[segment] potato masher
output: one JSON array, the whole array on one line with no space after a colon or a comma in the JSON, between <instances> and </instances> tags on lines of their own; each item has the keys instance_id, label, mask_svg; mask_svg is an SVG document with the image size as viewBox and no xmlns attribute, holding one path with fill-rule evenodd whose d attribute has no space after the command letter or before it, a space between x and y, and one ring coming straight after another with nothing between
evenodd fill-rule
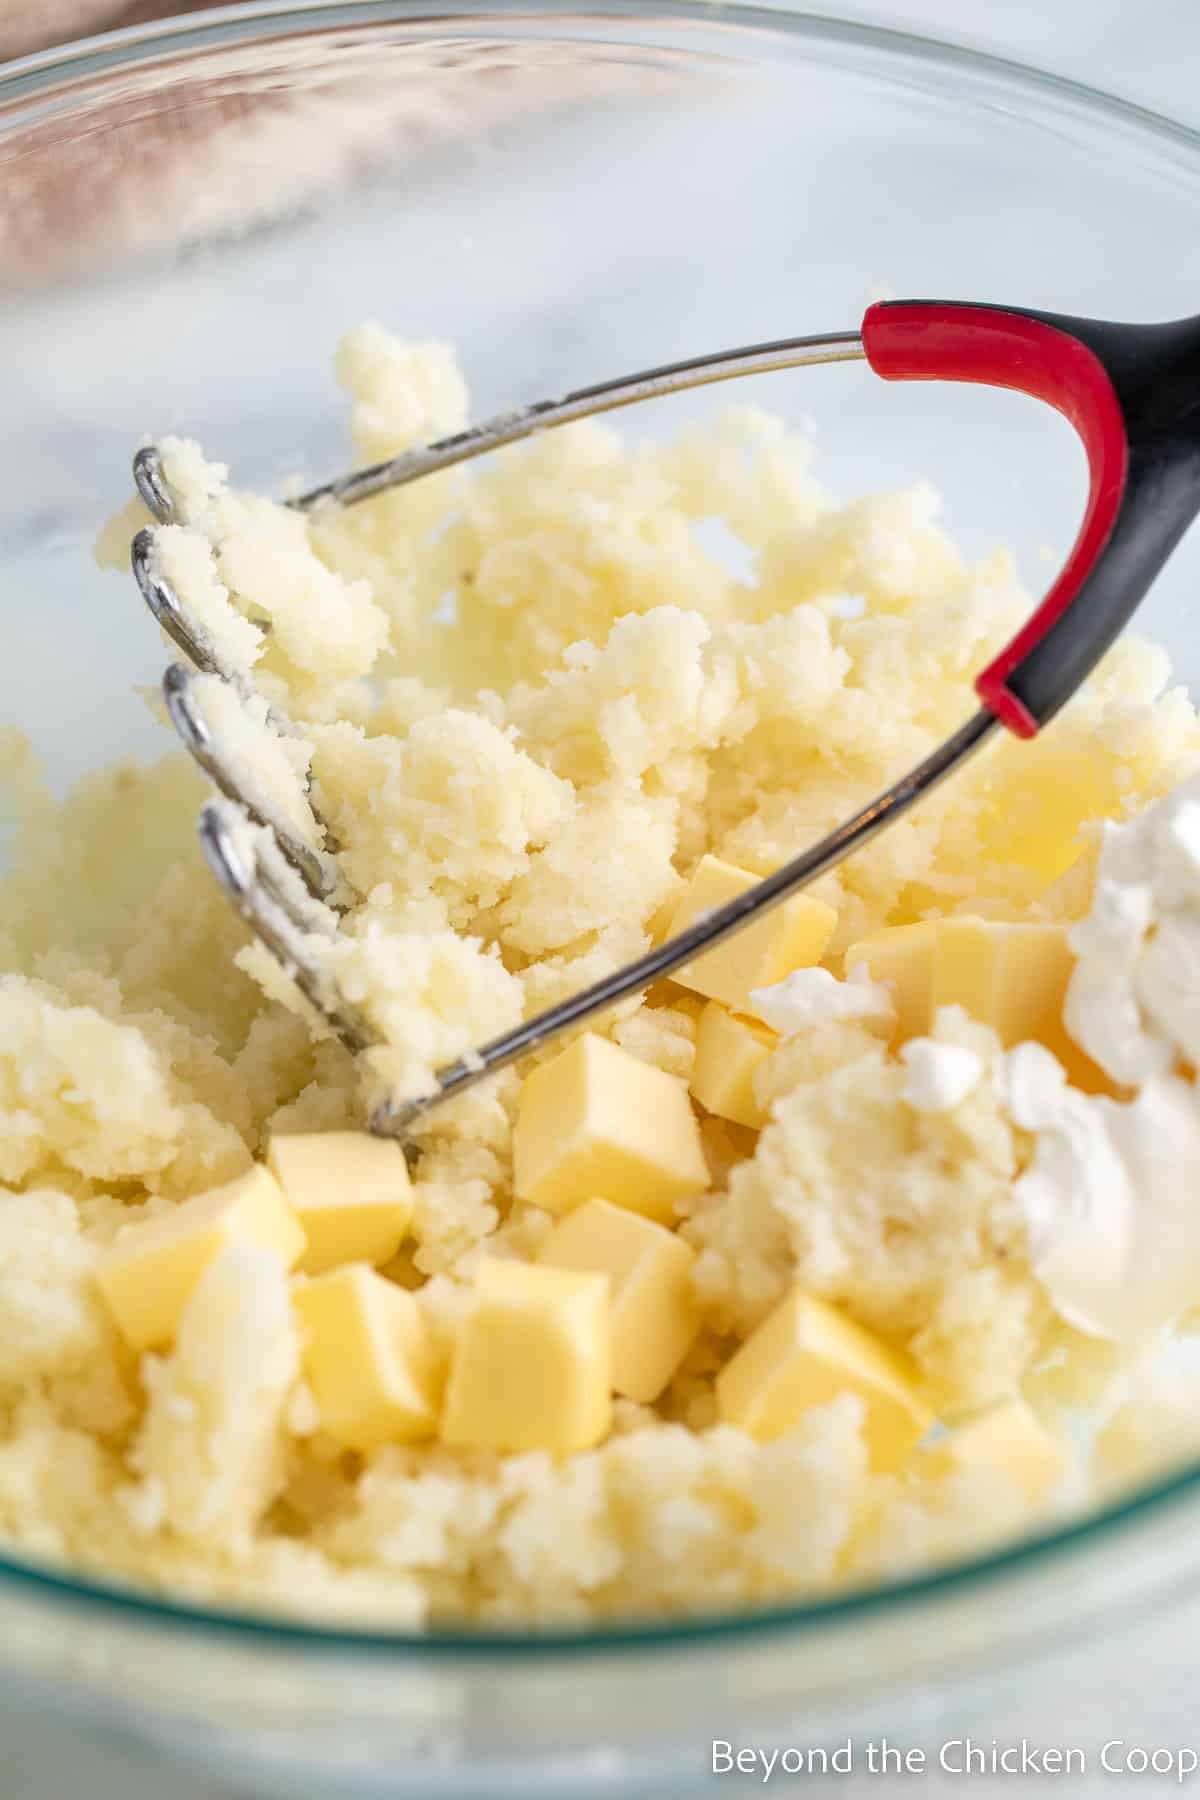
<instances>
[{"instance_id":1,"label":"potato masher","mask_svg":"<svg viewBox=\"0 0 1200 1800\"><path fill-rule=\"evenodd\" d=\"M1152 325L1127 325L989 305L892 300L871 305L857 331L784 340L675 363L510 412L438 442L332 480L290 502L301 510L355 503L546 430L657 397L738 377L807 365L864 359L883 380L962 380L1022 391L1058 409L1076 429L1088 456L1089 494L1078 535L1058 577L1029 620L974 682L981 708L921 763L840 826L761 882L630 964L441 1069L431 1092L388 1099L373 1112L372 1131L402 1138L427 1110L677 968L834 867L924 797L1001 727L1029 739L1063 707L1127 623L1200 507L1200 318ZM132 541L132 567L151 612L188 661L168 668L163 685L168 710L183 743L223 795L203 807L198 828L208 864L242 918L353 1053L379 1041L371 1026L340 994L321 958L321 941L337 937L339 890L334 850L315 815L299 830L225 748L210 713L218 692L201 678L218 677L221 697L256 713L262 727L285 738L292 728L278 709L268 709L244 670L231 665L155 563L153 527ZM177 512L159 453L149 445L134 458L135 484L154 518L167 525Z\"/></svg>"}]
</instances>

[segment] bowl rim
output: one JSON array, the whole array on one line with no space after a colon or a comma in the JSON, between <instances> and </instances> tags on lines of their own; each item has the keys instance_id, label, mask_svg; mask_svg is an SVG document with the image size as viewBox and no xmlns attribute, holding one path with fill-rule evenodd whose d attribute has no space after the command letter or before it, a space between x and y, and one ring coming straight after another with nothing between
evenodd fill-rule
<instances>
[{"instance_id":1,"label":"bowl rim","mask_svg":"<svg viewBox=\"0 0 1200 1800\"><path fill-rule=\"evenodd\" d=\"M1191 152L1200 151L1200 129L1144 104L1015 57L936 36L831 13L763 4L758 0L657 0L649 14L643 0L596 0L585 7L577 0L447 0L435 10L417 10L413 0L241 0L234 4L150 20L86 36L0 63L0 105L48 86L52 79L85 78L137 60L151 62L155 56L251 42L291 31L367 26L374 22L428 26L505 16L514 23L550 20L692 25L709 29L725 27L742 35L757 32L798 42L821 41L908 54L954 69L1008 81L1150 133Z\"/></svg>"},{"instance_id":2,"label":"bowl rim","mask_svg":"<svg viewBox=\"0 0 1200 1800\"><path fill-rule=\"evenodd\" d=\"M922 1572L792 1603L681 1617L598 1621L583 1627L463 1627L438 1623L425 1630L400 1631L301 1621L269 1611L175 1600L128 1582L65 1570L0 1552L0 1585L59 1602L83 1602L162 1632L184 1626L191 1632L283 1647L448 1661L514 1653L523 1658L742 1643L785 1634L799 1636L859 1619L893 1616L907 1604L978 1590L1034 1568L1063 1551L1107 1540L1190 1496L1200 1498L1200 1458L1068 1523L1022 1536L998 1549ZM450 0L435 9L419 9L409 0L248 0L238 4L138 24L77 39L0 64L0 106L70 83L175 56L265 41L290 33L379 24L423 29L503 19L528 26L576 21L595 29L606 24L727 29L733 34L877 50L962 74L987 77L1142 133L1200 159L1200 130L1133 101L1023 61L933 36L825 13L796 12L733 0L655 0L652 12L639 0Z\"/></svg>"}]
</instances>

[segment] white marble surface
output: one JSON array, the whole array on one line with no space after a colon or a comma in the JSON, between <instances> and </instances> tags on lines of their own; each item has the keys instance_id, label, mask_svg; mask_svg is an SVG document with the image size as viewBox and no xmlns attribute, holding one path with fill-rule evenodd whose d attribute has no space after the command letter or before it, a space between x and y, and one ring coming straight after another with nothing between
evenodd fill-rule
<instances>
[{"instance_id":1,"label":"white marble surface","mask_svg":"<svg viewBox=\"0 0 1200 1800\"><path fill-rule=\"evenodd\" d=\"M950 38L1035 63L1200 125L1200 0L980 0L908 0L902 4L856 5L844 9L859 19ZM1114 1647L1101 1668L1090 1662L1085 1677L1071 1664L1051 1676L1039 1675L1037 1698L1020 1694L994 1715L969 1722L976 1738L1017 1744L1026 1735L1052 1742L1097 1747L1118 1728L1132 1742L1150 1746L1186 1743L1196 1715L1193 1680L1186 1669L1155 1667L1152 1658L1129 1657L1129 1646ZM7 1800L59 1800L79 1794L90 1800L242 1800L234 1789L130 1755L119 1743L74 1737L61 1723L0 1715L0 1794ZM1138 1780L1095 1771L1065 1783L1073 1795L1163 1791L1163 1780ZM1019 1777L975 1778L968 1784L973 1800L992 1800L1020 1784ZM751 1784L698 1781L695 1792L761 1792ZM933 1774L909 1778L934 1791L954 1791L958 1777ZM878 1782L858 1779L829 1784L840 1793L871 1792ZM798 1782L779 1779L766 1790L797 1792Z\"/></svg>"}]
</instances>

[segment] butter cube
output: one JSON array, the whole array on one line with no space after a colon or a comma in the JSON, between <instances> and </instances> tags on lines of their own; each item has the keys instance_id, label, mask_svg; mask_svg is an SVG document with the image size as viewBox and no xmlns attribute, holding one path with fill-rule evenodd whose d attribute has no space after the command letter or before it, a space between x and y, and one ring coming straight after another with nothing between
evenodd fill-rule
<instances>
[{"instance_id":1,"label":"butter cube","mask_svg":"<svg viewBox=\"0 0 1200 1800\"><path fill-rule=\"evenodd\" d=\"M612 1340L612 1387L617 1393L643 1403L653 1402L667 1385L698 1334L699 1318L689 1276L696 1254L683 1240L662 1226L601 1199L591 1199L554 1227L538 1252L538 1263L558 1268L606 1274L610 1282L610 1316Z\"/></svg>"},{"instance_id":2,"label":"butter cube","mask_svg":"<svg viewBox=\"0 0 1200 1800\"><path fill-rule=\"evenodd\" d=\"M1103 1074L1067 1035L1061 1014L1074 959L1067 943L1067 925L1051 923L1002 922L966 915L883 930L854 944L845 953L845 970L864 963L872 978L890 984L898 1012L897 1042L928 1034L938 1007L957 1003L973 1017L993 1027L1006 1047L1031 1038L1043 1043L1062 1061L1073 1084L1090 1092L1109 1091Z\"/></svg>"},{"instance_id":3,"label":"butter cube","mask_svg":"<svg viewBox=\"0 0 1200 1800\"><path fill-rule=\"evenodd\" d=\"M934 1006L957 1003L973 1016L992 1026L1006 1048L1032 1038L1047 1047L1063 1064L1070 1083L1086 1092L1117 1093L1102 1071L1070 1037L1063 1022L1063 1004L1076 959L1067 942L1068 925L1053 923L1008 923L966 916L939 922L933 970L932 994Z\"/></svg>"},{"instance_id":4,"label":"butter cube","mask_svg":"<svg viewBox=\"0 0 1200 1800\"><path fill-rule=\"evenodd\" d=\"M474 1305L459 1333L454 1349L441 1426L445 1444L504 1452L543 1450L564 1454L594 1446L608 1433L611 1421L611 1343L608 1276L500 1260L485 1260L477 1270Z\"/></svg>"},{"instance_id":5,"label":"butter cube","mask_svg":"<svg viewBox=\"0 0 1200 1800\"><path fill-rule=\"evenodd\" d=\"M706 1005L697 1029L694 1064L690 1084L693 1095L708 1112L757 1130L767 1122L767 1116L755 1098L752 1075L779 1042L776 1033L761 1025L733 1016L715 1000Z\"/></svg>"},{"instance_id":6,"label":"butter cube","mask_svg":"<svg viewBox=\"0 0 1200 1800\"><path fill-rule=\"evenodd\" d=\"M967 916L940 921L933 963L932 1006L959 1004L974 1017L992 1026L1006 1048L1030 1038L1045 1043L1064 1034L1060 1015L1074 961L1063 924L1009 923Z\"/></svg>"},{"instance_id":7,"label":"butter cube","mask_svg":"<svg viewBox=\"0 0 1200 1800\"><path fill-rule=\"evenodd\" d=\"M824 1302L796 1288L781 1301L722 1369L715 1384L719 1417L765 1443L783 1435L809 1410L848 1392L858 1395L865 1405L865 1437L875 1467L886 1470L898 1466L933 1423L933 1415L918 1395L914 1371L908 1359Z\"/></svg>"},{"instance_id":8,"label":"butter cube","mask_svg":"<svg viewBox=\"0 0 1200 1800\"><path fill-rule=\"evenodd\" d=\"M960 1423L929 1450L929 1461L938 1469L976 1469L1012 1478L1033 1503L1042 1500L1064 1475L1070 1465L1066 1450L1042 1425L1025 1401L1014 1398L1002 1402Z\"/></svg>"},{"instance_id":9,"label":"butter cube","mask_svg":"<svg viewBox=\"0 0 1200 1800\"><path fill-rule=\"evenodd\" d=\"M304 1231L308 1244L297 1266L300 1272L315 1276L343 1264L362 1262L377 1266L393 1258L408 1228L412 1210L411 1184L403 1151L396 1142L356 1130L271 1136L266 1163L279 1182Z\"/></svg>"},{"instance_id":10,"label":"butter cube","mask_svg":"<svg viewBox=\"0 0 1200 1800\"><path fill-rule=\"evenodd\" d=\"M844 969L847 977L855 966L865 965L872 980L885 983L890 987L897 1010L896 1042L928 1034L932 1021L932 981L937 924L931 921L884 929L855 943L845 952Z\"/></svg>"},{"instance_id":11,"label":"butter cube","mask_svg":"<svg viewBox=\"0 0 1200 1800\"><path fill-rule=\"evenodd\" d=\"M305 1335L303 1366L324 1430L351 1448L366 1452L387 1442L408 1442L430 1437L436 1429L441 1370L440 1358L415 1296L362 1263L295 1284L293 1302Z\"/></svg>"},{"instance_id":12,"label":"butter cube","mask_svg":"<svg viewBox=\"0 0 1200 1800\"><path fill-rule=\"evenodd\" d=\"M158 1218L124 1228L97 1265L95 1275L99 1290L124 1338L137 1350L169 1342L181 1314L204 1271L223 1249L235 1243L276 1253L289 1269L303 1253L306 1238L272 1173L257 1163L248 1172L225 1185L189 1199Z\"/></svg>"},{"instance_id":13,"label":"butter cube","mask_svg":"<svg viewBox=\"0 0 1200 1800\"><path fill-rule=\"evenodd\" d=\"M746 1010L751 989L776 984L795 969L819 964L836 924L836 914L831 906L801 893L776 907L752 924L675 972L673 980L711 999L719 1000L735 1011ZM706 913L723 905L757 884L760 877L707 854L700 861L673 916L669 936L674 937Z\"/></svg>"},{"instance_id":14,"label":"butter cube","mask_svg":"<svg viewBox=\"0 0 1200 1800\"><path fill-rule=\"evenodd\" d=\"M709 1178L697 1122L683 1082L594 1034L584 1034L556 1058L531 1072L520 1093L513 1145L515 1194L557 1215L596 1195L664 1223L672 1218L675 1200L707 1187Z\"/></svg>"}]
</instances>

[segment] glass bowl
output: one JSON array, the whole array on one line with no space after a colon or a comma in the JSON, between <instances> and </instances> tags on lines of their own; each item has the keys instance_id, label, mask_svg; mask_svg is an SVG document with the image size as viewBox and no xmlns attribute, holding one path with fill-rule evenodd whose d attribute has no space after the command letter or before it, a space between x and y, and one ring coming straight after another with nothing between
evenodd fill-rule
<instances>
[{"instance_id":1,"label":"glass bowl","mask_svg":"<svg viewBox=\"0 0 1200 1800\"><path fill-rule=\"evenodd\" d=\"M134 689L157 681L164 655L132 589L96 573L89 548L99 522L127 496L130 448L151 431L193 432L251 485L334 471L347 455L329 356L342 329L364 318L459 344L480 413L669 358L792 333L852 327L880 289L1148 319L1195 311L1200 290L1200 138L1162 119L1016 66L849 24L745 8L479 1L438 12L371 1L226 10L116 35L11 65L0 77L0 370L8 451L0 503L4 720L27 728L58 784L122 751L161 752L162 739ZM0 1565L0 1701L50 1708L128 1740L222 1769L244 1791L293 1796L690 1793L710 1779L711 1744L810 1747L943 1730L949 1720L993 1714L998 1695L1052 1657L1108 1655L1149 1682L1194 1640L1200 1605L1200 1472L1184 1472L1104 1514L962 1568L820 1604L674 1627L418 1638L330 1631L169 1605L7 1561ZM1082 457L1062 422L1017 396L938 388L884 389L860 367L758 380L753 398L815 422L820 471L842 493L926 475L944 489L949 526L970 550L1012 543L1033 586L1073 533L1083 491ZM1141 621L1195 678L1200 636L1185 607L1200 571L1195 541L1179 552ZM636 432L661 430L663 410L627 418Z\"/></svg>"}]
</instances>

